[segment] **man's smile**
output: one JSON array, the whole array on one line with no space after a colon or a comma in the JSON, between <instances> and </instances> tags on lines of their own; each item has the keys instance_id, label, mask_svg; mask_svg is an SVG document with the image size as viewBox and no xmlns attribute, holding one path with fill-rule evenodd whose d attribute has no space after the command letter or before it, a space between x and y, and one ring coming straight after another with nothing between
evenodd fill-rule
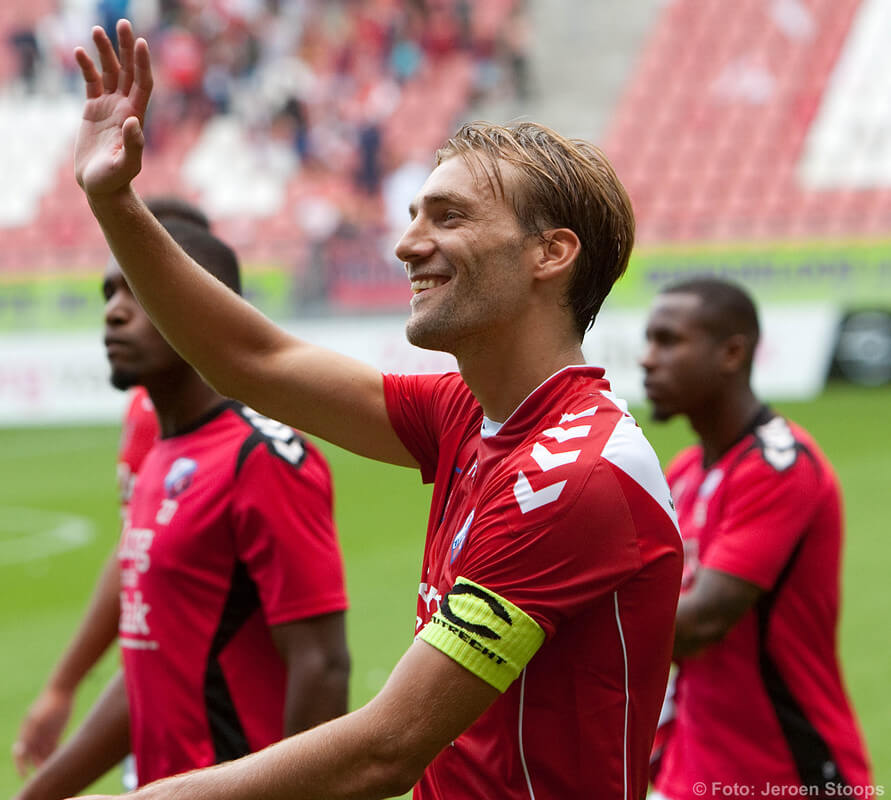
<instances>
[{"instance_id":1,"label":"man's smile","mask_svg":"<svg viewBox=\"0 0 891 800\"><path fill-rule=\"evenodd\" d=\"M415 294L441 286L448 282L451 278L444 276L424 276L411 279L411 291Z\"/></svg>"}]
</instances>

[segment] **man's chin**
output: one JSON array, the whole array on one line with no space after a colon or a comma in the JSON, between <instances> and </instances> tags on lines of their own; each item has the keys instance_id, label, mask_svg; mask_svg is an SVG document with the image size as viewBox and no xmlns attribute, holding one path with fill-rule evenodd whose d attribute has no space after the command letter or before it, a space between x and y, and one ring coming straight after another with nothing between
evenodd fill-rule
<instances>
[{"instance_id":1,"label":"man's chin","mask_svg":"<svg viewBox=\"0 0 891 800\"><path fill-rule=\"evenodd\" d=\"M110 382L113 387L123 392L141 384L138 378L135 374L122 370L117 370L113 369L110 376Z\"/></svg>"},{"instance_id":2,"label":"man's chin","mask_svg":"<svg viewBox=\"0 0 891 800\"><path fill-rule=\"evenodd\" d=\"M651 405L651 411L650 415L652 421L660 423L669 421L672 417L676 415L675 411L656 405Z\"/></svg>"},{"instance_id":3,"label":"man's chin","mask_svg":"<svg viewBox=\"0 0 891 800\"><path fill-rule=\"evenodd\" d=\"M412 316L408 320L405 327L405 334L408 342L412 345L422 349L441 352L451 352L447 342L447 337L443 331L422 321L416 317Z\"/></svg>"}]
</instances>

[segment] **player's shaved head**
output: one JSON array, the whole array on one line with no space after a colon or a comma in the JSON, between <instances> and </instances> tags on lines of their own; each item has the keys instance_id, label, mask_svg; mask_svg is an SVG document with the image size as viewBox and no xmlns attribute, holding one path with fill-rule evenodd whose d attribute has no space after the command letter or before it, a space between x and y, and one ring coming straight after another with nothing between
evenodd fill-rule
<instances>
[{"instance_id":1,"label":"player's shaved head","mask_svg":"<svg viewBox=\"0 0 891 800\"><path fill-rule=\"evenodd\" d=\"M754 353L760 336L760 328L757 310L753 301L749 294L736 284L715 278L698 278L670 285L661 290L661 294L685 294L697 296L700 301L697 319L699 325L718 341L724 341L732 336L741 335L749 342L749 366L754 357Z\"/></svg>"},{"instance_id":2,"label":"player's shaved head","mask_svg":"<svg viewBox=\"0 0 891 800\"><path fill-rule=\"evenodd\" d=\"M193 223L198 226L209 230L211 226L209 218L201 208L187 200L176 195L156 195L145 199L146 206L157 219L178 219Z\"/></svg>"}]
</instances>

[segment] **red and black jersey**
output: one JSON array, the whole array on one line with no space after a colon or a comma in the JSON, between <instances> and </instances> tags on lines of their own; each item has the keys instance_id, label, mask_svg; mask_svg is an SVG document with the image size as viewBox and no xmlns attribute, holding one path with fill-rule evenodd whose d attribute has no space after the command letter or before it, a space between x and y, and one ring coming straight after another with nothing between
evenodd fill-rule
<instances>
[{"instance_id":1,"label":"red and black jersey","mask_svg":"<svg viewBox=\"0 0 891 800\"><path fill-rule=\"evenodd\" d=\"M758 586L763 592L758 602L719 643L680 663L674 700L677 719L663 752L656 788L672 800L721 796L721 788L737 783L761 793L769 784L776 797L800 797L804 788L811 796L829 796L871 784L865 747L843 686L837 650L842 520L840 489L832 468L811 437L802 428L764 409L752 429L714 464L704 467L702 449L696 446L680 453L667 471L684 539L685 558L684 587L692 585L701 566L719 570Z\"/></svg>"},{"instance_id":2,"label":"red and black jersey","mask_svg":"<svg viewBox=\"0 0 891 800\"><path fill-rule=\"evenodd\" d=\"M648 758L669 668L675 610L681 574L681 544L667 486L655 454L621 401L612 396L601 368L575 367L562 370L543 384L500 426L484 419L481 408L459 375L385 377L385 388L391 424L420 465L423 479L435 482L418 598L417 629L422 639L459 591L477 593L501 613L506 603L516 607L541 627L543 643L497 701L429 766L414 792L422 800L614 798L638 798L646 792Z\"/></svg>"},{"instance_id":3,"label":"red and black jersey","mask_svg":"<svg viewBox=\"0 0 891 800\"><path fill-rule=\"evenodd\" d=\"M293 430L230 401L189 430L158 441L141 465L127 515L119 551L122 576L120 639L130 707L131 739L140 783L245 755L282 738L286 667L272 641L269 627L346 608L343 568L333 523L330 473L320 453Z\"/></svg>"}]
</instances>

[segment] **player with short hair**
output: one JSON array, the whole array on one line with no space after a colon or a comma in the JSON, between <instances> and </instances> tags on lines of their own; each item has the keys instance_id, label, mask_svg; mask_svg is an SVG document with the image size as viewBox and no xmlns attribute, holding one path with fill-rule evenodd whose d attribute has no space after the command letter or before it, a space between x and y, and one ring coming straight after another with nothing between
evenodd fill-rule
<instances>
[{"instance_id":1,"label":"player with short hair","mask_svg":"<svg viewBox=\"0 0 891 800\"><path fill-rule=\"evenodd\" d=\"M25 778L30 767L39 767L57 747L59 739L70 717L76 692L84 678L116 639L119 621L120 605L119 599L120 579L116 546L103 567L81 622L22 721L12 752L19 774ZM158 438L159 428L154 408L144 386L135 386L130 390L123 419L116 468L119 500L123 519L136 476L143 459ZM169 194L157 194L146 199L146 206L158 220L180 219L210 230L210 222L203 210L181 197Z\"/></svg>"},{"instance_id":2,"label":"player with short hair","mask_svg":"<svg viewBox=\"0 0 891 800\"><path fill-rule=\"evenodd\" d=\"M57 747L59 739L70 717L76 692L84 678L117 638L120 609L120 578L116 546L99 574L95 587L80 624L50 674L44 686L27 711L11 751L20 776L26 777L29 767L39 767ZM121 515L123 520L136 477L143 460L159 436L159 427L155 410L144 387L136 386L130 390L122 423L116 469ZM157 194L146 199L146 206L158 220L180 219L210 230L210 222L203 210L181 197L169 194Z\"/></svg>"},{"instance_id":3,"label":"player with short hair","mask_svg":"<svg viewBox=\"0 0 891 800\"><path fill-rule=\"evenodd\" d=\"M751 390L751 370L759 336L758 314L750 297L739 287L716 279L699 279L667 287L654 301L646 328L647 349L641 360L654 419L664 421L678 414L687 417L700 442L677 455L667 472L684 540L685 561L684 586L678 607L674 654L679 664L674 697L675 717L665 742L655 786L661 796L675 800L725 796L734 785L754 787L753 793L782 797L859 795L872 784L865 747L843 685L837 651L842 520L840 487L830 464L808 432L767 407Z\"/></svg>"},{"instance_id":4,"label":"player with short hair","mask_svg":"<svg viewBox=\"0 0 891 800\"><path fill-rule=\"evenodd\" d=\"M88 785L133 750L140 785L175 773L236 758L345 712L349 664L344 627L345 598L343 569L332 518L333 508L329 470L319 451L295 431L213 391L163 338L134 298L113 258L104 275L106 346L113 385L122 390L145 385L157 415L161 437L144 457L127 509L118 555L120 600L119 635L124 665L80 728L42 765L17 796L22 800L63 797ZM227 294L241 290L238 263L232 250L205 229L179 219L163 219L163 228Z\"/></svg>"},{"instance_id":5,"label":"player with short hair","mask_svg":"<svg viewBox=\"0 0 891 800\"><path fill-rule=\"evenodd\" d=\"M585 366L580 344L612 282L625 270L633 239L633 216L627 195L600 150L535 124L465 126L449 141L410 208L411 222L396 248L413 291L406 335L418 346L454 353L461 372L428 376L382 375L373 367L294 338L208 280L150 217L131 187L142 153L141 123L152 84L148 49L124 21L119 24L120 61L102 29L94 29L102 73L81 49L76 52L87 86L87 104L76 151L77 177L130 284L166 336L219 390L355 452L418 470L434 487L419 592L416 637L379 694L361 709L221 768L198 771L144 788L140 797L383 798L414 788L416 798L638 798L646 792L648 754L667 677L681 565L681 545L665 480L653 451L598 367Z\"/></svg>"}]
</instances>

